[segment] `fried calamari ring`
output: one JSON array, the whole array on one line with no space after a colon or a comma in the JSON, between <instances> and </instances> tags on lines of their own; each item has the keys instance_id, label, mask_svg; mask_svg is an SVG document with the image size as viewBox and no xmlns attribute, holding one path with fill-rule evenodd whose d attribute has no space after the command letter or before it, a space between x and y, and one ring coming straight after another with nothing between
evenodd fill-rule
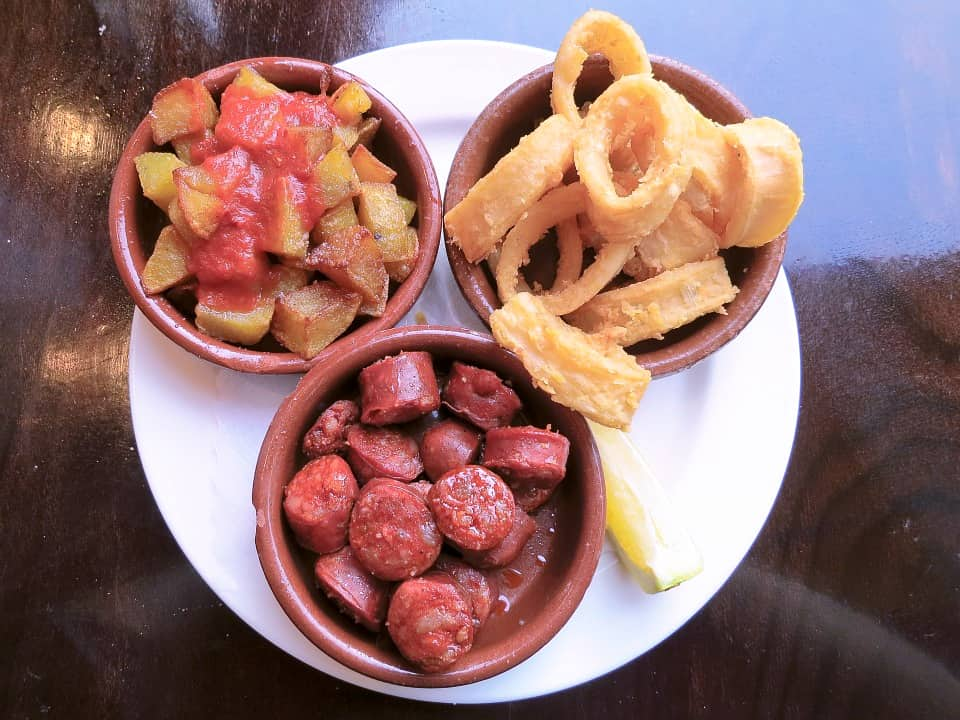
<instances>
[{"instance_id":1,"label":"fried calamari ring","mask_svg":"<svg viewBox=\"0 0 960 720\"><path fill-rule=\"evenodd\" d=\"M615 81L592 105L574 140L574 158L578 173L590 196L589 217L606 242L636 242L657 228L667 217L690 180L692 169L686 158L684 147L693 130L693 118L686 100L664 83L643 75L631 75ZM614 183L609 156L621 138L649 134L653 149L652 156L637 187L627 195L620 196Z\"/></svg>"},{"instance_id":2,"label":"fried calamari ring","mask_svg":"<svg viewBox=\"0 0 960 720\"><path fill-rule=\"evenodd\" d=\"M803 178L802 155L798 138L788 126L772 118L750 118L742 123L725 127L727 141L736 149L742 168L743 178L730 221L725 230L721 246L757 247L773 240L785 230L796 214L803 199Z\"/></svg>"},{"instance_id":3,"label":"fried calamari ring","mask_svg":"<svg viewBox=\"0 0 960 720\"><path fill-rule=\"evenodd\" d=\"M501 246L495 274L500 299L504 304L517 294L520 277L520 267L527 262L529 249L539 241L549 229L569 219L575 219L576 215L586 210L588 201L586 190L580 182L558 187L548 192L523 215L507 235ZM565 278L569 270L564 269Z\"/></svg>"},{"instance_id":4,"label":"fried calamari ring","mask_svg":"<svg viewBox=\"0 0 960 720\"><path fill-rule=\"evenodd\" d=\"M591 10L574 22L563 39L555 59L551 93L551 106L555 113L578 125L582 120L574 98L575 85L582 71L584 63L590 54L600 53L608 59L611 72L615 79L632 74L652 74L652 69L643 42L634 29L620 18L608 12Z\"/></svg>"}]
</instances>

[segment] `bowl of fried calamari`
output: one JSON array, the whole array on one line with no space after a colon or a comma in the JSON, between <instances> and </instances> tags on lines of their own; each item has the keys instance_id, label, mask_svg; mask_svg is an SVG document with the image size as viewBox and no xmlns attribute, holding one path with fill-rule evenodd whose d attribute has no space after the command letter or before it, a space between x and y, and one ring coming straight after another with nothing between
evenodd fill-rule
<instances>
[{"instance_id":1,"label":"bowl of fried calamari","mask_svg":"<svg viewBox=\"0 0 960 720\"><path fill-rule=\"evenodd\" d=\"M788 126L771 118L753 117L733 94L700 72L671 59L649 56L634 29L608 12L590 11L572 25L553 62L519 79L490 103L467 133L454 160L445 193L445 240L450 265L464 296L502 344L517 353L542 387L551 387L556 399L607 425L626 427L651 376L667 375L692 366L733 339L757 313L777 279L786 245L786 230L803 200L800 142Z\"/></svg>"}]
</instances>

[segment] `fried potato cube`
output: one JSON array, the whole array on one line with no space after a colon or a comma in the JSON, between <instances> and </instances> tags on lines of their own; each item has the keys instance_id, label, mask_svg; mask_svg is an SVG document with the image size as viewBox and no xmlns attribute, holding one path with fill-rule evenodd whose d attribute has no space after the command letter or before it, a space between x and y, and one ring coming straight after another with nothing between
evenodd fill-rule
<instances>
[{"instance_id":1,"label":"fried potato cube","mask_svg":"<svg viewBox=\"0 0 960 720\"><path fill-rule=\"evenodd\" d=\"M155 203L159 208L166 211L170 203L176 196L177 192L173 179L173 173L177 168L184 167L184 163L176 156L170 153L147 152L136 157L134 161L144 195Z\"/></svg>"},{"instance_id":2,"label":"fried potato cube","mask_svg":"<svg viewBox=\"0 0 960 720\"><path fill-rule=\"evenodd\" d=\"M334 141L333 130L328 126L319 127L313 126L287 126L286 131L287 139L296 154L303 159L306 168L312 167L332 148Z\"/></svg>"},{"instance_id":3,"label":"fried potato cube","mask_svg":"<svg viewBox=\"0 0 960 720\"><path fill-rule=\"evenodd\" d=\"M416 231L406 226L404 210L399 201L395 186L389 183L365 183L361 183L358 204L358 215L360 222L372 232L383 254L384 262L399 262L411 260L417 256L417 245Z\"/></svg>"},{"instance_id":4,"label":"fried potato cube","mask_svg":"<svg viewBox=\"0 0 960 720\"><path fill-rule=\"evenodd\" d=\"M167 208L167 214L171 224L176 228L181 238L192 246L198 238L190 227L180 206L178 195L175 195Z\"/></svg>"},{"instance_id":5,"label":"fried potato cube","mask_svg":"<svg viewBox=\"0 0 960 720\"><path fill-rule=\"evenodd\" d=\"M350 326L356 316L362 300L360 295L340 287L331 281L316 282L301 289L286 293L276 300L276 308L270 328L275 338L288 349L307 359L313 358L338 337Z\"/></svg>"},{"instance_id":6,"label":"fried potato cube","mask_svg":"<svg viewBox=\"0 0 960 720\"><path fill-rule=\"evenodd\" d=\"M355 196L360 190L360 182L346 149L341 143L335 143L333 147L314 167L311 172L311 179L314 185L317 200L326 208L331 208L338 205L346 199Z\"/></svg>"},{"instance_id":7,"label":"fried potato cube","mask_svg":"<svg viewBox=\"0 0 960 720\"><path fill-rule=\"evenodd\" d=\"M199 81L191 78L184 78L162 89L154 98L149 115L152 133L155 144L162 145L177 137L197 133L205 129L214 127L218 118L217 106L209 92Z\"/></svg>"},{"instance_id":8,"label":"fried potato cube","mask_svg":"<svg viewBox=\"0 0 960 720\"><path fill-rule=\"evenodd\" d=\"M178 158L188 165L198 165L210 155L217 152L217 142L213 130L206 128L201 132L174 138L171 143Z\"/></svg>"},{"instance_id":9,"label":"fried potato cube","mask_svg":"<svg viewBox=\"0 0 960 720\"><path fill-rule=\"evenodd\" d=\"M323 243L311 250L308 256L308 266L315 268L342 287L360 294L363 300L358 313L378 317L385 311L389 289L389 280L379 247L368 229L357 225L331 233Z\"/></svg>"},{"instance_id":10,"label":"fried potato cube","mask_svg":"<svg viewBox=\"0 0 960 720\"><path fill-rule=\"evenodd\" d=\"M409 225L412 221L417 211L417 205L416 201L398 195L398 200L403 210L405 224Z\"/></svg>"},{"instance_id":11,"label":"fried potato cube","mask_svg":"<svg viewBox=\"0 0 960 720\"><path fill-rule=\"evenodd\" d=\"M146 262L142 276L143 289L149 294L157 294L188 279L191 275L188 266L190 246L180 235L173 225L168 225L162 229L157 239L153 253Z\"/></svg>"},{"instance_id":12,"label":"fried potato cube","mask_svg":"<svg viewBox=\"0 0 960 720\"><path fill-rule=\"evenodd\" d=\"M271 293L274 298L279 297L286 293L301 289L308 284L311 273L309 269L280 265L273 269L274 276L271 288Z\"/></svg>"},{"instance_id":13,"label":"fried potato cube","mask_svg":"<svg viewBox=\"0 0 960 720\"><path fill-rule=\"evenodd\" d=\"M309 237L309 226L302 209L303 190L297 180L291 176L280 176L275 182L272 191L270 221L261 242L261 249L284 257L303 258L306 254Z\"/></svg>"},{"instance_id":14,"label":"fried potato cube","mask_svg":"<svg viewBox=\"0 0 960 720\"><path fill-rule=\"evenodd\" d=\"M210 336L229 342L244 345L253 345L260 341L270 329L275 305L273 296L265 296L249 311L218 310L198 302L195 310L196 316L195 321L198 329Z\"/></svg>"},{"instance_id":15,"label":"fried potato cube","mask_svg":"<svg viewBox=\"0 0 960 720\"><path fill-rule=\"evenodd\" d=\"M369 148L372 144L378 130L381 124L380 118L373 117L369 117L363 119L358 126L357 131L358 133L357 142L366 146Z\"/></svg>"},{"instance_id":16,"label":"fried potato cube","mask_svg":"<svg viewBox=\"0 0 960 720\"><path fill-rule=\"evenodd\" d=\"M186 166L174 171L173 176L176 187L179 206L190 230L199 237L208 238L218 227L225 210L223 202L216 194L216 185L212 177L202 167Z\"/></svg>"},{"instance_id":17,"label":"fried potato cube","mask_svg":"<svg viewBox=\"0 0 960 720\"><path fill-rule=\"evenodd\" d=\"M357 145L359 138L359 126L356 124L338 125L333 130L334 135L347 150L351 150Z\"/></svg>"},{"instance_id":18,"label":"fried potato cube","mask_svg":"<svg viewBox=\"0 0 960 720\"><path fill-rule=\"evenodd\" d=\"M365 145L357 144L351 157L353 165L361 182L391 183L398 173L378 159Z\"/></svg>"},{"instance_id":19,"label":"fried potato cube","mask_svg":"<svg viewBox=\"0 0 960 720\"><path fill-rule=\"evenodd\" d=\"M236 89L243 91L244 95L252 97L258 97L262 98L274 95L283 95L287 94L284 90L266 80L266 79L250 66L243 66L230 84Z\"/></svg>"},{"instance_id":20,"label":"fried potato cube","mask_svg":"<svg viewBox=\"0 0 960 720\"><path fill-rule=\"evenodd\" d=\"M385 267L390 279L398 283L403 283L412 272L416 263L416 258L408 261L404 261L385 263Z\"/></svg>"},{"instance_id":21,"label":"fried potato cube","mask_svg":"<svg viewBox=\"0 0 960 720\"><path fill-rule=\"evenodd\" d=\"M340 86L333 94L331 100L331 109L346 125L357 125L361 120L362 114L369 110L372 104L370 98L359 83L352 81Z\"/></svg>"},{"instance_id":22,"label":"fried potato cube","mask_svg":"<svg viewBox=\"0 0 960 720\"><path fill-rule=\"evenodd\" d=\"M319 244L330 238L331 233L358 225L359 220L354 207L353 200L349 198L334 207L329 209L318 220L312 231L312 239L315 244Z\"/></svg>"}]
</instances>

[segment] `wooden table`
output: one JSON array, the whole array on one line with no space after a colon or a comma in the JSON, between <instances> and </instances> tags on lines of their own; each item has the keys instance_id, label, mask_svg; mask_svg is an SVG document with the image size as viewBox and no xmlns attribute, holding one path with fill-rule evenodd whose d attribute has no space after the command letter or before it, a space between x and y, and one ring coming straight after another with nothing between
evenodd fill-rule
<instances>
[{"instance_id":1,"label":"wooden table","mask_svg":"<svg viewBox=\"0 0 960 720\"><path fill-rule=\"evenodd\" d=\"M807 199L792 230L785 265L794 294L802 339L802 402L794 453L778 501L759 539L737 572L705 608L660 647L604 678L553 696L504 706L447 708L386 698L331 679L287 656L254 633L217 600L175 545L151 497L134 447L126 384L131 303L112 264L106 228L107 192L120 149L159 88L184 75L244 56L282 54L336 61L367 50L424 39L478 37L556 48L565 28L587 5L489 0L483 3L158 0L154 2L58 2L5 0L0 11L0 328L0 461L0 717L13 718L403 716L525 717L946 718L960 714L960 63L960 10L952 0L872 4L727 1L708 3L609 2L606 7L635 23L651 51L679 58L725 83L755 112L789 121L804 141Z\"/></svg>"}]
</instances>

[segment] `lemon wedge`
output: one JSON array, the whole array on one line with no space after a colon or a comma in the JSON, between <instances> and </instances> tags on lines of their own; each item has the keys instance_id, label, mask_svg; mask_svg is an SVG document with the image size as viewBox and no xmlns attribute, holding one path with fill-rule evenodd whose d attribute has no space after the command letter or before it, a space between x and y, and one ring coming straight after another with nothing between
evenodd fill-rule
<instances>
[{"instance_id":1,"label":"lemon wedge","mask_svg":"<svg viewBox=\"0 0 960 720\"><path fill-rule=\"evenodd\" d=\"M624 563L640 580L645 589L654 592L667 590L697 575L703 568L702 556L683 524L668 496L631 440L624 432L587 420L597 443L605 477L607 505L607 531Z\"/></svg>"}]
</instances>

